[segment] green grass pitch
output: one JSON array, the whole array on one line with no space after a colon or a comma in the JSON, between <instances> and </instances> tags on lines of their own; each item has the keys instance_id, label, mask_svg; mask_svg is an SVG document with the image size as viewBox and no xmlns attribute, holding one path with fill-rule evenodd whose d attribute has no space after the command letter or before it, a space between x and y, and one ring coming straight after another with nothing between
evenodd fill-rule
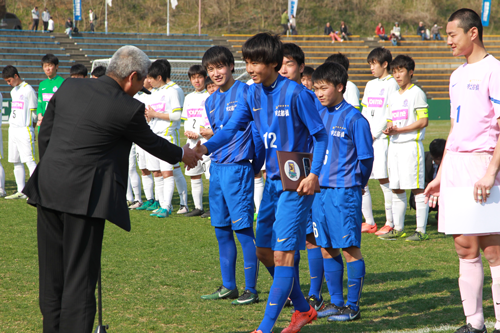
<instances>
[{"instance_id":1,"label":"green grass pitch","mask_svg":"<svg viewBox=\"0 0 500 333\"><path fill-rule=\"evenodd\" d=\"M262 265L257 286L262 301L254 305L238 307L231 306L229 301L201 301L200 295L212 292L221 284L217 242L209 220L174 215L166 219L151 218L146 212L131 211L132 231L127 233L110 223L106 225L102 256L103 310L104 322L110 326L108 332L250 332L257 328L263 316L272 279ZM384 242L371 235L363 234L362 251L366 261L367 273L361 301L362 319L351 323L329 323L324 319L318 320L302 329L303 333L324 332L451 332L465 323L458 288L458 260L454 250L452 238L437 233L435 213L430 214L428 228L430 240L420 243L410 243L403 240ZM36 211L22 200L0 200L0 332L41 332L42 319L38 305L38 272L36 226ZM381 227L385 221L382 192L376 181L370 181L375 219ZM431 121L424 140L425 148L435 138L446 138L449 130L449 121ZM490 328L494 319L491 295L491 282L489 270L485 264L485 315ZM16 190L12 166L5 156L2 161L6 174L6 188L9 194ZM307 258L307 251L302 251L301 282L303 292L307 293L309 288ZM280 316L274 332L279 332L288 325L291 317L289 310L285 309ZM415 227L415 212L408 209L405 223L407 231L412 232ZM238 257L237 282L241 291L244 287L241 250ZM4 152L7 157L7 126L3 125ZM208 184L206 180L204 203L207 208ZM178 195L174 194L174 204L178 208ZM328 301L329 295L324 284L324 296ZM192 200L189 193L189 203L192 210Z\"/></svg>"}]
</instances>

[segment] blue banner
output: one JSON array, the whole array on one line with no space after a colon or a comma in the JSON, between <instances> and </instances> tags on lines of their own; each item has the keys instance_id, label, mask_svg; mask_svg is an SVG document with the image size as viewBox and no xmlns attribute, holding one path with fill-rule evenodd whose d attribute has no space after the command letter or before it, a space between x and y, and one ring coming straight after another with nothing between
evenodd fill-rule
<instances>
[{"instance_id":1,"label":"blue banner","mask_svg":"<svg viewBox=\"0 0 500 333\"><path fill-rule=\"evenodd\" d=\"M77 21L81 21L82 19L81 1L82 0L73 0L73 7L74 5L73 12L74 20Z\"/></svg>"},{"instance_id":2,"label":"blue banner","mask_svg":"<svg viewBox=\"0 0 500 333\"><path fill-rule=\"evenodd\" d=\"M482 18L482 25L486 27L489 26L489 22L491 9L491 0L483 0L482 11L481 20Z\"/></svg>"}]
</instances>

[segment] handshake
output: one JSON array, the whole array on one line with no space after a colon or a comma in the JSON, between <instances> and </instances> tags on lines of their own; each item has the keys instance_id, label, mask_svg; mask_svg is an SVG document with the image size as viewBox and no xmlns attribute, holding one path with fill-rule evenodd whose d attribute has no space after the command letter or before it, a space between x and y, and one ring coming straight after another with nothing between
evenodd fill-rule
<instances>
[{"instance_id":1,"label":"handshake","mask_svg":"<svg viewBox=\"0 0 500 333\"><path fill-rule=\"evenodd\" d=\"M182 160L185 165L187 165L188 169L188 170L196 167L198 162L198 161L202 160L204 154L208 153L208 152L207 148L203 145L201 145L201 141L198 141L196 145L193 149L189 148L189 145L187 144L182 148L184 153L183 152L183 156Z\"/></svg>"}]
</instances>

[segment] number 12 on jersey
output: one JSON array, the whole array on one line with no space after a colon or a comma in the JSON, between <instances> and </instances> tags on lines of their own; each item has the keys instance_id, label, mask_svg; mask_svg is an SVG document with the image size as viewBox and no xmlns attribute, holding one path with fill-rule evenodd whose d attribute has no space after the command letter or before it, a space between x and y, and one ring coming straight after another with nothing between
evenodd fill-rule
<instances>
[{"instance_id":1,"label":"number 12 on jersey","mask_svg":"<svg viewBox=\"0 0 500 333\"><path fill-rule=\"evenodd\" d=\"M277 138L276 133L272 132L267 132L263 135L265 147L266 149L271 148L277 148L277 146L275 144L275 142ZM269 144L268 142L269 139Z\"/></svg>"}]
</instances>

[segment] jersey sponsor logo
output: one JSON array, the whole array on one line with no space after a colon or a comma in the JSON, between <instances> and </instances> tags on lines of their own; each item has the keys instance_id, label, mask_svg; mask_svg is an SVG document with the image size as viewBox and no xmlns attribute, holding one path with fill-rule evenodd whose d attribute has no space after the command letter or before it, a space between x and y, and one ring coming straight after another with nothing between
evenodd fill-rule
<instances>
[{"instance_id":1,"label":"jersey sponsor logo","mask_svg":"<svg viewBox=\"0 0 500 333\"><path fill-rule=\"evenodd\" d=\"M408 119L408 109L402 109L400 110L392 110L392 117L393 121L402 120Z\"/></svg>"},{"instance_id":2,"label":"jersey sponsor logo","mask_svg":"<svg viewBox=\"0 0 500 333\"><path fill-rule=\"evenodd\" d=\"M291 160L287 160L284 167L285 173L288 178L293 181L297 181L300 177L300 170L298 165L295 161Z\"/></svg>"},{"instance_id":3,"label":"jersey sponsor logo","mask_svg":"<svg viewBox=\"0 0 500 333\"><path fill-rule=\"evenodd\" d=\"M286 117L290 115L289 109L289 105L278 105L277 107L276 105L275 116L280 117Z\"/></svg>"},{"instance_id":4,"label":"jersey sponsor logo","mask_svg":"<svg viewBox=\"0 0 500 333\"><path fill-rule=\"evenodd\" d=\"M42 98L44 102L46 102L50 101L51 97L52 99L53 93L42 93Z\"/></svg>"},{"instance_id":5,"label":"jersey sponsor logo","mask_svg":"<svg viewBox=\"0 0 500 333\"><path fill-rule=\"evenodd\" d=\"M343 138L345 137L345 132L337 130L332 130L331 133L332 136Z\"/></svg>"},{"instance_id":6,"label":"jersey sponsor logo","mask_svg":"<svg viewBox=\"0 0 500 333\"><path fill-rule=\"evenodd\" d=\"M278 237L277 242L279 242L279 243L284 241L288 239L289 238L279 239Z\"/></svg>"},{"instance_id":7,"label":"jersey sponsor logo","mask_svg":"<svg viewBox=\"0 0 500 333\"><path fill-rule=\"evenodd\" d=\"M468 82L467 87L468 90L477 91L480 89L480 85L477 83L478 84L473 83L469 83Z\"/></svg>"},{"instance_id":8,"label":"jersey sponsor logo","mask_svg":"<svg viewBox=\"0 0 500 333\"><path fill-rule=\"evenodd\" d=\"M375 107L380 108L384 106L384 102L385 98L381 97L369 97L368 100L368 106L371 107Z\"/></svg>"},{"instance_id":9,"label":"jersey sponsor logo","mask_svg":"<svg viewBox=\"0 0 500 333\"><path fill-rule=\"evenodd\" d=\"M12 103L11 108L15 109L19 109L23 110L24 108L24 102L22 101L12 101Z\"/></svg>"},{"instance_id":10,"label":"jersey sponsor logo","mask_svg":"<svg viewBox=\"0 0 500 333\"><path fill-rule=\"evenodd\" d=\"M188 109L187 112L188 117L193 118L199 118L205 116L203 115L204 111L204 108L191 108L193 109Z\"/></svg>"},{"instance_id":11,"label":"jersey sponsor logo","mask_svg":"<svg viewBox=\"0 0 500 333\"><path fill-rule=\"evenodd\" d=\"M237 105L237 101L232 101L228 103L227 103L226 107L226 111L229 112L235 111L233 110L235 109Z\"/></svg>"},{"instance_id":12,"label":"jersey sponsor logo","mask_svg":"<svg viewBox=\"0 0 500 333\"><path fill-rule=\"evenodd\" d=\"M153 108L155 112L159 112L164 113L165 111L165 103L155 103L150 105L151 107L152 108Z\"/></svg>"}]
</instances>

